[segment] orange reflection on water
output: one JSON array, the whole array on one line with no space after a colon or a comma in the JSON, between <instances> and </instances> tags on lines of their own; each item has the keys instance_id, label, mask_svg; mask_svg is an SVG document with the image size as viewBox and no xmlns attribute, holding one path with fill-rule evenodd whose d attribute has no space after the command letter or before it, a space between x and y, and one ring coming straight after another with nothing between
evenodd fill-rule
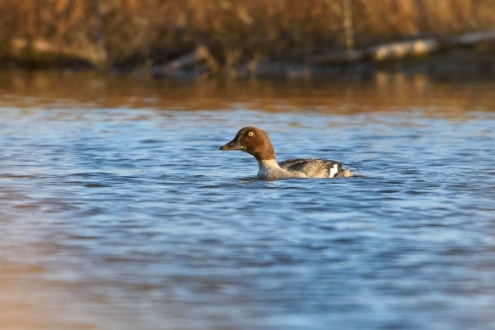
<instances>
[{"instance_id":1,"label":"orange reflection on water","mask_svg":"<svg viewBox=\"0 0 495 330\"><path fill-rule=\"evenodd\" d=\"M129 76L101 76L94 73L70 73L7 71L0 74L0 106L6 106L56 108L138 108L177 110L250 109L272 112L278 112L314 110L333 114L353 114L365 112L421 110L425 115L461 118L469 111L494 109L494 101L492 94L495 84L489 81L452 82L432 79L425 75L386 74L382 73L366 79L343 77L336 77L332 80L312 82L296 81L184 81L176 82Z\"/></svg>"}]
</instances>

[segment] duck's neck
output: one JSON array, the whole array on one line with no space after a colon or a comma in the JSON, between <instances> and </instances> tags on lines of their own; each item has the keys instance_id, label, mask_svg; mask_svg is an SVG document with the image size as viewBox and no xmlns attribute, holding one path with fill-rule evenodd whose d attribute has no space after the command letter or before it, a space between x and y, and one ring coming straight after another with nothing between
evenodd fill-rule
<instances>
[{"instance_id":1,"label":"duck's neck","mask_svg":"<svg viewBox=\"0 0 495 330\"><path fill-rule=\"evenodd\" d=\"M268 136L266 136L266 137L262 142L252 146L250 145L244 150L256 158L258 162L261 162L267 160L276 160L276 156L274 148Z\"/></svg>"},{"instance_id":2,"label":"duck's neck","mask_svg":"<svg viewBox=\"0 0 495 330\"><path fill-rule=\"evenodd\" d=\"M285 172L285 170L281 168L276 159L271 159L267 160L265 159L263 160L258 160L259 168L258 177L264 179L268 179L273 178L280 177L284 176Z\"/></svg>"}]
</instances>

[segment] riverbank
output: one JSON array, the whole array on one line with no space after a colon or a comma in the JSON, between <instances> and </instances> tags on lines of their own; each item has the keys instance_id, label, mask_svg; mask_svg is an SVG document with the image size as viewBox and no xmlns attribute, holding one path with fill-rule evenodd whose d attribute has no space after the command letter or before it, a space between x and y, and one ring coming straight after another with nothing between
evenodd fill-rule
<instances>
[{"instance_id":1,"label":"riverbank","mask_svg":"<svg viewBox=\"0 0 495 330\"><path fill-rule=\"evenodd\" d=\"M449 79L453 80L476 79L484 78L489 79L495 77L495 56L491 50L462 49L451 49L427 56L411 57L383 62L376 62L368 60L353 63L326 65L309 65L303 62L265 61L243 63L233 67L222 67L212 70L207 63L202 61L185 66L167 70L165 66L159 66L116 68L101 70L85 64L49 65L30 65L22 62L12 61L6 61L0 62L0 66L4 69L35 71L44 70L67 71L71 72L84 71L107 75L124 75L142 79L157 79L181 81L193 81L213 79L242 80L258 79L265 80L291 80L314 81L332 79L353 79L357 77L363 79L380 74L400 74L413 75L424 74L428 75L433 79Z\"/></svg>"},{"instance_id":2,"label":"riverbank","mask_svg":"<svg viewBox=\"0 0 495 330\"><path fill-rule=\"evenodd\" d=\"M456 60L466 49L454 52L445 48L445 40L480 32L489 33L495 29L495 10L489 0L458 0L414 1L380 0L372 2L361 0L321 0L306 2L289 0L219 1L186 0L179 2L169 2L129 0L117 3L107 0L81 2L63 1L42 3L34 0L26 0L21 3L6 1L0 2L0 21L6 25L0 32L0 62L4 67L86 69L104 72L123 72L173 79L199 79L215 76L231 78L269 78L305 79L345 72L373 73L377 70L456 71L464 72L466 68L484 73L493 70L493 61L487 58L495 54L493 42L481 39L461 48L469 47L468 57L472 63L466 66L464 59ZM400 57L377 61L373 53L379 47L401 45L412 47L413 52ZM424 45L434 48L435 56L429 57L434 52L420 53ZM417 53L418 47L406 45L423 41Z\"/></svg>"}]
</instances>

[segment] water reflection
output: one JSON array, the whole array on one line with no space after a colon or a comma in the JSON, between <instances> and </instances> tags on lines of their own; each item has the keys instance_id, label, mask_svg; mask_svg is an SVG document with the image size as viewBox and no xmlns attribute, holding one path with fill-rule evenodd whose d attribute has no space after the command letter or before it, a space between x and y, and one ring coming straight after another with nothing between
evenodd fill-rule
<instances>
[{"instance_id":1,"label":"water reflection","mask_svg":"<svg viewBox=\"0 0 495 330\"><path fill-rule=\"evenodd\" d=\"M185 110L252 109L273 112L298 112L302 110L314 110L339 114L353 114L372 111L408 111L420 109L423 113L453 117L461 117L474 110L488 110L493 108L493 99L490 94L494 87L493 82L438 82L425 75L386 74L380 73L368 79L343 77L336 77L334 81L319 81L311 83L299 81L282 82L264 81L244 81L220 82L216 81L180 82L163 81L144 78L136 79L131 76L100 76L93 73L69 73L6 71L0 73L0 103L8 106L61 108L76 107L95 108L147 108Z\"/></svg>"},{"instance_id":2,"label":"water reflection","mask_svg":"<svg viewBox=\"0 0 495 330\"><path fill-rule=\"evenodd\" d=\"M491 83L436 83L422 77L378 77L372 82L318 84L314 86L297 83L241 82L226 86L213 82L178 86L162 81L131 80L125 77L104 78L91 75L40 73L22 76L2 74L0 104L0 217L3 235L0 241L0 328L73 329L117 328L122 329L325 329L330 323L339 328L446 328L493 328L495 301L495 227L493 223L495 175L493 167L495 117ZM347 180L282 180L274 182L255 181L256 163L249 155L218 152L217 148L248 122L268 129L281 159L293 157L325 157L345 160L363 176Z\"/></svg>"}]
</instances>

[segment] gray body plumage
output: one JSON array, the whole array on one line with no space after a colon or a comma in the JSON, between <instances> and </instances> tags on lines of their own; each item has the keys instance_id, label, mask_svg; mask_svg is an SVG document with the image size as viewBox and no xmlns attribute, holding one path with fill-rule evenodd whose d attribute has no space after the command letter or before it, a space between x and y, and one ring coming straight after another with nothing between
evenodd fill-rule
<instances>
[{"instance_id":1,"label":"gray body plumage","mask_svg":"<svg viewBox=\"0 0 495 330\"><path fill-rule=\"evenodd\" d=\"M341 163L328 160L316 159L297 159L289 160L279 163L274 159L269 160L264 160L258 161L259 167L258 177L264 179L291 178L331 178L339 176L339 175L344 176Z\"/></svg>"},{"instance_id":2,"label":"gray body plumage","mask_svg":"<svg viewBox=\"0 0 495 330\"><path fill-rule=\"evenodd\" d=\"M304 173L307 177L330 178L336 177L342 170L342 163L330 160L316 159L311 158L309 159L296 159L284 161L279 163L280 167L286 169L290 171L298 171Z\"/></svg>"}]
</instances>

